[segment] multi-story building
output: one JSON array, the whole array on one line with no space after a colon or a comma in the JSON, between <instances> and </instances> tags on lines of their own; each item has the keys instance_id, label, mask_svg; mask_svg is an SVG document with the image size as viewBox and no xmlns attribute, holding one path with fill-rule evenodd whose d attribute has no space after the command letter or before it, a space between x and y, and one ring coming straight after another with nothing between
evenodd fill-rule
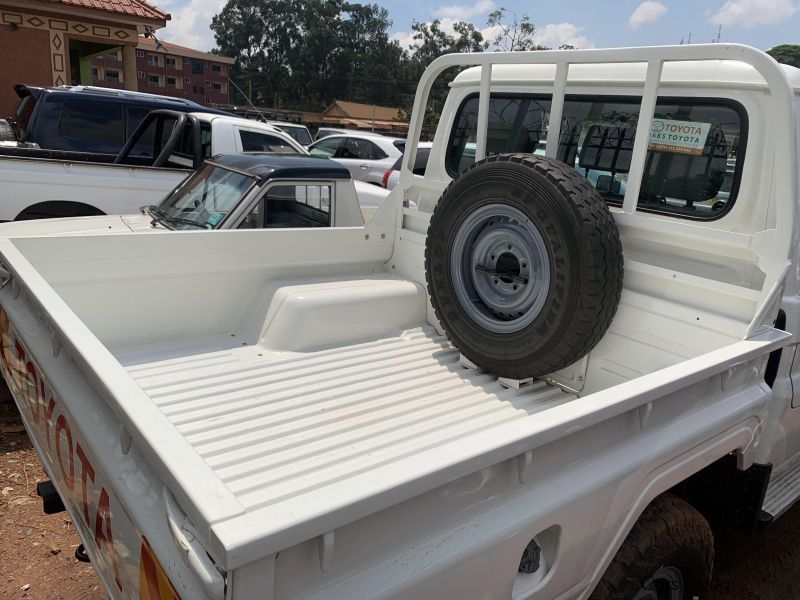
<instances>
[{"instance_id":1,"label":"multi-story building","mask_svg":"<svg viewBox=\"0 0 800 600\"><path fill-rule=\"evenodd\" d=\"M46 86L70 84L91 84L92 57L107 54L116 57L106 82L128 90L137 90L136 52L141 34L163 28L171 16L144 0L0 0L0 118L10 115L19 102L13 87L17 83Z\"/></svg>"},{"instance_id":2,"label":"multi-story building","mask_svg":"<svg viewBox=\"0 0 800 600\"><path fill-rule=\"evenodd\" d=\"M185 98L204 104L229 104L228 78L230 66L234 63L234 59L195 50L166 42L157 42L150 38L140 37L136 50L137 91L156 93ZM116 88L125 87L121 77L121 51L113 50L92 58L91 68L92 85Z\"/></svg>"}]
</instances>

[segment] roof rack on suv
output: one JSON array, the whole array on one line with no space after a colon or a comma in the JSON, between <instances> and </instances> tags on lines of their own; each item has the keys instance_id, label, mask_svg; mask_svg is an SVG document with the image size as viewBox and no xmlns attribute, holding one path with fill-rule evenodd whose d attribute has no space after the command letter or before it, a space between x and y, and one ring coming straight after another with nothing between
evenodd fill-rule
<instances>
[{"instance_id":1,"label":"roof rack on suv","mask_svg":"<svg viewBox=\"0 0 800 600\"><path fill-rule=\"evenodd\" d=\"M63 85L53 88L58 90L78 93L81 92L86 92L123 97L143 99L157 99L160 101L172 102L179 104L190 106L199 105L193 101L181 98L149 93L94 86L80 85L75 86L71 85Z\"/></svg>"}]
</instances>

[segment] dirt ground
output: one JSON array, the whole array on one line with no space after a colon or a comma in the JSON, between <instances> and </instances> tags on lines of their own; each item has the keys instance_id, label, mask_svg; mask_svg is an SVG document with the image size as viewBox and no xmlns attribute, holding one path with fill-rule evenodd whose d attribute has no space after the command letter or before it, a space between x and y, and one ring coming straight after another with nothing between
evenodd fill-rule
<instances>
[{"instance_id":1,"label":"dirt ground","mask_svg":"<svg viewBox=\"0 0 800 600\"><path fill-rule=\"evenodd\" d=\"M81 542L67 514L44 515L41 510L41 502L35 491L37 482L44 481L46 477L22 425L19 415L4 383L0 379L0 599L71 600L99 600L107 597L91 565L75 560L75 550ZM728 530L716 531L717 549L714 583L708 600L785 600L800 599L800 503L774 525L751 536Z\"/></svg>"}]
</instances>

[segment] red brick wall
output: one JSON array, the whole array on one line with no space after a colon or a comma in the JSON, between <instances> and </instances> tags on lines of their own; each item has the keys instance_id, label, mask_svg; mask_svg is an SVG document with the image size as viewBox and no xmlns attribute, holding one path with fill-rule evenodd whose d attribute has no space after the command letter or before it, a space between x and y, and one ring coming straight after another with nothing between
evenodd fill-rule
<instances>
[{"instance_id":1,"label":"red brick wall","mask_svg":"<svg viewBox=\"0 0 800 600\"><path fill-rule=\"evenodd\" d=\"M0 118L4 118L12 114L18 102L18 98L13 90L13 86L18 83L24 83L36 85L53 85L48 31L22 27L14 29L9 25L2 24L0 28L0 57L4 57L0 66Z\"/></svg>"}]
</instances>

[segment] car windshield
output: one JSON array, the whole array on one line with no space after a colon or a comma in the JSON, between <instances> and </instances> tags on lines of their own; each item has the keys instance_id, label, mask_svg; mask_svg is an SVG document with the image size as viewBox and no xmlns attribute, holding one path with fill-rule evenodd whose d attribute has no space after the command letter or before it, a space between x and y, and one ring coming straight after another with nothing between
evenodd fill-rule
<instances>
[{"instance_id":1,"label":"car windshield","mask_svg":"<svg viewBox=\"0 0 800 600\"><path fill-rule=\"evenodd\" d=\"M241 200L258 180L256 176L232 170L208 161L204 166L180 185L150 213L161 222L174 229L217 229L228 213L236 207Z\"/></svg>"}]
</instances>

